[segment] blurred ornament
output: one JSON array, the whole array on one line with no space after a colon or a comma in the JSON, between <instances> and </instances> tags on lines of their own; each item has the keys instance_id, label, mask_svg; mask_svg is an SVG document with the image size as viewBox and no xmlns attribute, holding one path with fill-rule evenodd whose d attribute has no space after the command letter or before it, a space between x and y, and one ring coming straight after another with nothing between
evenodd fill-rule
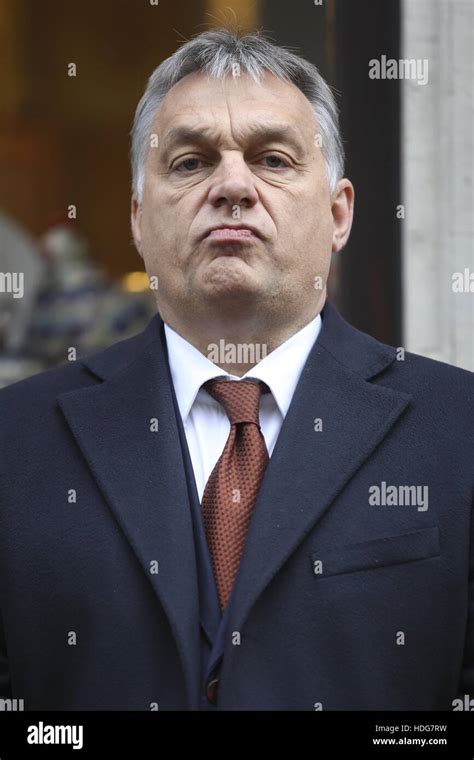
<instances>
[{"instance_id":1,"label":"blurred ornament","mask_svg":"<svg viewBox=\"0 0 474 760\"><path fill-rule=\"evenodd\" d=\"M39 288L44 274L44 264L36 244L29 234L4 214L0 213L0 349L5 352L21 352ZM21 288L17 288L17 284L21 284ZM15 289L11 288L14 283Z\"/></svg>"},{"instance_id":2,"label":"blurred ornament","mask_svg":"<svg viewBox=\"0 0 474 760\"><path fill-rule=\"evenodd\" d=\"M39 240L47 268L43 287L39 295L29 334L29 343L32 353L52 364L67 360L69 349L74 348L77 357L98 350L141 331L156 312L156 303L150 289L133 292L109 278L94 260L87 240L80 231L76 221L61 217L53 222Z\"/></svg>"}]
</instances>

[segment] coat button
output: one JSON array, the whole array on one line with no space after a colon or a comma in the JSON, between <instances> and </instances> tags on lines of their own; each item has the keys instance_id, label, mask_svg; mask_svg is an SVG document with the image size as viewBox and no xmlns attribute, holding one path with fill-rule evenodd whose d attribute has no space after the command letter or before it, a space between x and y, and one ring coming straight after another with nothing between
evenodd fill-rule
<instances>
[{"instance_id":1,"label":"coat button","mask_svg":"<svg viewBox=\"0 0 474 760\"><path fill-rule=\"evenodd\" d=\"M206 690L206 694L209 702L213 704L217 704L219 678L214 678L208 682Z\"/></svg>"}]
</instances>

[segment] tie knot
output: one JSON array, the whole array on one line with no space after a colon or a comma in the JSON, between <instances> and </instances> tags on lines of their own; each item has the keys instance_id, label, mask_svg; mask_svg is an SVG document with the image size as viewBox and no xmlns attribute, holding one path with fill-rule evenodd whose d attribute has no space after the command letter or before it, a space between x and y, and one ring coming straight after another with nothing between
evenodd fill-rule
<instances>
[{"instance_id":1,"label":"tie knot","mask_svg":"<svg viewBox=\"0 0 474 760\"><path fill-rule=\"evenodd\" d=\"M219 403L223 406L230 421L231 425L241 422L248 422L260 425L259 418L259 404L262 393L269 392L269 388L263 382L241 381L232 381L213 379L203 384L203 388Z\"/></svg>"}]
</instances>

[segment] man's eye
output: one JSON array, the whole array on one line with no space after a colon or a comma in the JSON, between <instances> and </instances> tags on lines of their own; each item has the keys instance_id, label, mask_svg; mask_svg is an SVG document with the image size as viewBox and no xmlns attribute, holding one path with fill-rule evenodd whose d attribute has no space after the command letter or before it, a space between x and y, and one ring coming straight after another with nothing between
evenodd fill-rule
<instances>
[{"instance_id":1,"label":"man's eye","mask_svg":"<svg viewBox=\"0 0 474 760\"><path fill-rule=\"evenodd\" d=\"M180 171L183 173L190 172L196 170L201 159L190 157L192 158L187 158L176 164L173 168L174 171Z\"/></svg>"},{"instance_id":2,"label":"man's eye","mask_svg":"<svg viewBox=\"0 0 474 760\"><path fill-rule=\"evenodd\" d=\"M262 161L268 161L267 168L285 168L289 166L289 163L282 158L282 157L275 154L271 154L263 157Z\"/></svg>"}]
</instances>

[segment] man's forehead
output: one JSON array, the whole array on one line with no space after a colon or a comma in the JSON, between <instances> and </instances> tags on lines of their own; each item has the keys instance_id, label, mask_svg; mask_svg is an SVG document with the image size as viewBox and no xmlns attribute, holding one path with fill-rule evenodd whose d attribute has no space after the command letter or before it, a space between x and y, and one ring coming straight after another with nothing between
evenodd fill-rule
<instances>
[{"instance_id":1,"label":"man's forehead","mask_svg":"<svg viewBox=\"0 0 474 760\"><path fill-rule=\"evenodd\" d=\"M216 118L220 109L228 110L232 121L233 131L244 139L250 134L256 139L261 138L297 140L304 140L309 130L313 135L315 127L315 115L310 103L299 89L292 84L270 75L261 82L255 82L250 75L245 75L245 81L235 78L238 83L236 90L227 76L224 80L215 80L199 72L186 76L169 91L157 112L155 123L159 129L162 147L167 147L175 142L192 141L198 131L203 138L211 140L218 137L219 127ZM229 106L228 94L235 95ZM254 101L252 108L247 107L249 99ZM229 87L219 88L226 81ZM285 90L283 99L280 84ZM182 82L184 87L178 89Z\"/></svg>"},{"instance_id":2,"label":"man's forehead","mask_svg":"<svg viewBox=\"0 0 474 760\"><path fill-rule=\"evenodd\" d=\"M275 121L264 119L260 121L253 119L241 124L235 135L245 140L251 137L257 141L279 140L298 143L302 141L303 137L302 131L296 126L282 121ZM193 124L187 122L170 124L162 136L162 147L166 149L176 143L193 142L206 140L210 142L216 141L220 135L219 126L204 123L196 120Z\"/></svg>"},{"instance_id":3,"label":"man's forehead","mask_svg":"<svg viewBox=\"0 0 474 760\"><path fill-rule=\"evenodd\" d=\"M212 77L200 71L186 75L169 90L162 102L158 114L165 118L168 114L195 109L222 108L240 112L248 107L251 101L253 106L278 113L286 112L294 114L295 109L308 115L312 109L310 103L300 90L293 83L283 80L268 72L264 72L260 81L255 81L251 75L245 72L239 76L228 75L221 79Z\"/></svg>"}]
</instances>

